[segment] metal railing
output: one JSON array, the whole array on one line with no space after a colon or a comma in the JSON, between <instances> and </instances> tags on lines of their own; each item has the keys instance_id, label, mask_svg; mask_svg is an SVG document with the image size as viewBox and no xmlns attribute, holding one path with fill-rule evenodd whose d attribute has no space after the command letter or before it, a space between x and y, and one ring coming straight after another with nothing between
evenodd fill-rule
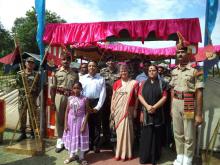
<instances>
[{"instance_id":1,"label":"metal railing","mask_svg":"<svg viewBox=\"0 0 220 165\"><path fill-rule=\"evenodd\" d=\"M4 76L0 76L0 89L4 90L5 88L9 88L15 86L16 84L16 75L6 75Z\"/></svg>"}]
</instances>

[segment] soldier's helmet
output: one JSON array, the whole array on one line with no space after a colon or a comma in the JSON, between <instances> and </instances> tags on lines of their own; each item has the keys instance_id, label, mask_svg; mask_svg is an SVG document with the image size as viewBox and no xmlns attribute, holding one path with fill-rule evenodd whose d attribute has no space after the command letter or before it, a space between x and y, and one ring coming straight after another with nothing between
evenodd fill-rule
<instances>
[{"instance_id":1,"label":"soldier's helmet","mask_svg":"<svg viewBox=\"0 0 220 165\"><path fill-rule=\"evenodd\" d=\"M160 67L164 69L167 69L168 67L168 65L164 63L161 63L156 66Z\"/></svg>"},{"instance_id":2,"label":"soldier's helmet","mask_svg":"<svg viewBox=\"0 0 220 165\"><path fill-rule=\"evenodd\" d=\"M35 62L33 57L28 57L28 59L27 57L25 61L28 62L33 62L34 63Z\"/></svg>"},{"instance_id":3,"label":"soldier's helmet","mask_svg":"<svg viewBox=\"0 0 220 165\"><path fill-rule=\"evenodd\" d=\"M114 57L110 55L106 57L106 62L110 61L114 61Z\"/></svg>"}]
</instances>

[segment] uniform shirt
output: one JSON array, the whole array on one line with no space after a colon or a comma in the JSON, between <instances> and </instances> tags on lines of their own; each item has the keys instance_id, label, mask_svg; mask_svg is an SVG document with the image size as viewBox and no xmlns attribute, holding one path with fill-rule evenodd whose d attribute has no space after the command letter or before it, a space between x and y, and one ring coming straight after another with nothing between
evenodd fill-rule
<instances>
[{"instance_id":1,"label":"uniform shirt","mask_svg":"<svg viewBox=\"0 0 220 165\"><path fill-rule=\"evenodd\" d=\"M98 104L93 108L99 110L100 110L105 100L106 96L106 92L105 79L99 74L97 72L95 76L90 76L92 75L87 74L81 77L80 82L82 83L83 91L83 95L90 99L97 99L99 98Z\"/></svg>"},{"instance_id":2,"label":"uniform shirt","mask_svg":"<svg viewBox=\"0 0 220 165\"><path fill-rule=\"evenodd\" d=\"M169 83L171 81L171 77L167 75L166 75L163 77L165 82Z\"/></svg>"},{"instance_id":3,"label":"uniform shirt","mask_svg":"<svg viewBox=\"0 0 220 165\"><path fill-rule=\"evenodd\" d=\"M22 95L26 94L25 93L24 87L23 84L22 75L26 76L25 77L26 82L27 81L26 87L29 87L29 91L30 90L34 81L36 74L38 73L35 71L33 71L29 73L25 73L24 75L24 71L19 71L17 74L16 82L18 90L19 90L19 94ZM35 81L36 81L32 89L31 94L36 96L38 95L40 91L39 86L39 82L40 78L39 80L40 75L38 75L37 79Z\"/></svg>"},{"instance_id":4,"label":"uniform shirt","mask_svg":"<svg viewBox=\"0 0 220 165\"><path fill-rule=\"evenodd\" d=\"M79 81L79 79L78 74L74 72L71 70L66 70L62 67L54 73L53 78L52 86L55 87L61 87L67 89L72 89L72 86L74 82Z\"/></svg>"},{"instance_id":5,"label":"uniform shirt","mask_svg":"<svg viewBox=\"0 0 220 165\"><path fill-rule=\"evenodd\" d=\"M136 79L139 83L148 79L148 77L144 72L140 74L136 77Z\"/></svg>"},{"instance_id":6,"label":"uniform shirt","mask_svg":"<svg viewBox=\"0 0 220 165\"><path fill-rule=\"evenodd\" d=\"M190 64L188 64L184 67L180 67L180 65L176 66L178 67L174 69L171 74L172 78L170 82L170 86L173 87L174 90L182 92L194 92L199 88L204 88L204 83L201 77L203 75L197 76L197 69L191 67Z\"/></svg>"},{"instance_id":7,"label":"uniform shirt","mask_svg":"<svg viewBox=\"0 0 220 165\"><path fill-rule=\"evenodd\" d=\"M120 78L119 74L117 74L117 70L116 69L114 70L113 71L106 67L106 68L101 69L100 71L100 75L103 77L104 77L106 84L112 87L113 83Z\"/></svg>"}]
</instances>

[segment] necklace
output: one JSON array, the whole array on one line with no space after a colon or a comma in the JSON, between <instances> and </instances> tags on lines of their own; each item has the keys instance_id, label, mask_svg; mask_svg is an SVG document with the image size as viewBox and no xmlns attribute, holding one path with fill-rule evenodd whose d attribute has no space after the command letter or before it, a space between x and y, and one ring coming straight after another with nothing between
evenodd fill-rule
<instances>
[{"instance_id":1,"label":"necklace","mask_svg":"<svg viewBox=\"0 0 220 165\"><path fill-rule=\"evenodd\" d=\"M75 122L77 118L77 112L79 108L79 102L77 97L75 97L73 101L73 118Z\"/></svg>"}]
</instances>

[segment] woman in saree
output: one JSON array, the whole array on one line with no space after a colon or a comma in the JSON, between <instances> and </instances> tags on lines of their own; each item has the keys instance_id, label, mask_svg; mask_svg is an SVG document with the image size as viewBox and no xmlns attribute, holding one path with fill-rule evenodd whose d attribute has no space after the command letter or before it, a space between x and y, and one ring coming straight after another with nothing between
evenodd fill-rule
<instances>
[{"instance_id":1,"label":"woman in saree","mask_svg":"<svg viewBox=\"0 0 220 165\"><path fill-rule=\"evenodd\" d=\"M129 76L128 70L128 66L126 65L121 65L120 68L120 79L116 81L113 85L113 92L111 106L111 118L114 120L115 124L115 128L117 137L117 141L115 155L115 159L117 160L121 160L125 161L127 158L128 160L132 159L132 151L134 135L133 134L133 122L134 110L136 110L137 101L138 83L136 80L131 80Z\"/></svg>"},{"instance_id":2,"label":"woman in saree","mask_svg":"<svg viewBox=\"0 0 220 165\"><path fill-rule=\"evenodd\" d=\"M151 164L155 165L157 160L159 160L161 151L161 141L162 141L161 137L163 137L161 134L161 127L164 121L164 116L162 107L166 100L167 93L166 90L166 83L158 77L158 71L156 66L154 65L150 65L148 71L148 79L144 81L140 84L140 86L138 94L139 101L141 102L142 106L143 122L143 126L141 131L140 146L140 153L139 151L140 159L140 164Z\"/></svg>"}]
</instances>

